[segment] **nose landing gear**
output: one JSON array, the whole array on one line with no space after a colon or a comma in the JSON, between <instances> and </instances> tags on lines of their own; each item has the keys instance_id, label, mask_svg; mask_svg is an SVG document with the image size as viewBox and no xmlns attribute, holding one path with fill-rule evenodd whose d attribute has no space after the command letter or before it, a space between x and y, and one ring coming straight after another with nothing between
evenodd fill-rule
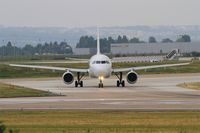
<instances>
[{"instance_id":1,"label":"nose landing gear","mask_svg":"<svg viewBox=\"0 0 200 133\"><path fill-rule=\"evenodd\" d=\"M103 84L102 80L100 80L99 87L99 88L103 88Z\"/></svg>"},{"instance_id":2,"label":"nose landing gear","mask_svg":"<svg viewBox=\"0 0 200 133\"><path fill-rule=\"evenodd\" d=\"M99 84L99 88L103 88L103 81L104 77L102 76L99 77L100 83Z\"/></svg>"}]
</instances>

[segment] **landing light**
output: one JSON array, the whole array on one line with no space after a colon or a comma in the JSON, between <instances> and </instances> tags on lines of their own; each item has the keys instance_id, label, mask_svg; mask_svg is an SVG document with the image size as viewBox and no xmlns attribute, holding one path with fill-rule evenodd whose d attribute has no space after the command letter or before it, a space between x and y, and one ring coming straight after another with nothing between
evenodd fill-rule
<instances>
[{"instance_id":1,"label":"landing light","mask_svg":"<svg viewBox=\"0 0 200 133\"><path fill-rule=\"evenodd\" d=\"M105 77L101 76L100 75L99 80L104 80L104 78Z\"/></svg>"}]
</instances>

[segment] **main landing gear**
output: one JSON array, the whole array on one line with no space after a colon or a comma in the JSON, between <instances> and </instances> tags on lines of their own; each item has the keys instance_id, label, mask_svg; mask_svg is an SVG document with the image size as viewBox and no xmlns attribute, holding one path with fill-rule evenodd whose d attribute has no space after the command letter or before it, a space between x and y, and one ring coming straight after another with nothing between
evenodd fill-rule
<instances>
[{"instance_id":1,"label":"main landing gear","mask_svg":"<svg viewBox=\"0 0 200 133\"><path fill-rule=\"evenodd\" d=\"M120 85L123 87L125 87L125 82L126 81L122 80L122 72L118 73L115 74L119 80L117 80L117 87L120 87Z\"/></svg>"},{"instance_id":2,"label":"main landing gear","mask_svg":"<svg viewBox=\"0 0 200 133\"><path fill-rule=\"evenodd\" d=\"M84 74L82 74L79 72L77 72L77 80L75 82L75 87L79 87L77 86L83 87L83 81L81 80L84 76Z\"/></svg>"}]
</instances>

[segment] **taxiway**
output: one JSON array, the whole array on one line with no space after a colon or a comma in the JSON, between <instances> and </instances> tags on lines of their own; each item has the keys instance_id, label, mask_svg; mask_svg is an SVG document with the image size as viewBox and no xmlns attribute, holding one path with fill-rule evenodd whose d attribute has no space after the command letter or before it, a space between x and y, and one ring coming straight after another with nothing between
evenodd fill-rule
<instances>
[{"instance_id":1,"label":"taxiway","mask_svg":"<svg viewBox=\"0 0 200 133\"><path fill-rule=\"evenodd\" d=\"M140 76L139 80L135 85L131 85L127 84L125 88L116 88L116 78L112 77L111 79L105 79L104 84L105 88L98 88L97 85L99 81L95 79L84 79L84 88L75 88L73 84L68 86L63 83L61 78L53 78L31 79L10 79L0 80L2 82L15 85L23 86L31 88L49 91L60 94L66 96L55 97L23 98L0 98L0 110L7 109L73 109L107 109L128 110L126 109L135 110L200 110L200 91L196 90L186 89L178 87L177 88L177 84L187 82L191 82L200 81L200 74L169 74L165 75L152 75Z\"/></svg>"}]
</instances>

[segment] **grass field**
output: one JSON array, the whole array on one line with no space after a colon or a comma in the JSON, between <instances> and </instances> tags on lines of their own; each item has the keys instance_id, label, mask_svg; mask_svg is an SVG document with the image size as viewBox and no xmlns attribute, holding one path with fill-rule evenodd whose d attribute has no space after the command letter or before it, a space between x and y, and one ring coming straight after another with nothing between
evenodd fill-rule
<instances>
[{"instance_id":1,"label":"grass field","mask_svg":"<svg viewBox=\"0 0 200 133\"><path fill-rule=\"evenodd\" d=\"M35 69L35 70L27 68L23 68L11 67L7 65L9 64L0 64L0 78L21 78L28 77L32 78L36 77L40 78L41 77L61 77L64 72L62 71L56 71L54 72L49 70ZM190 64L191 65L175 67L162 68L150 69L146 71L142 70L143 71L137 71L139 75L140 74L155 74L178 73L200 73L200 61L195 61ZM159 63L113 63L113 68L126 68L128 67L141 66L156 65L163 64L158 62ZM71 63L63 64L50 64L46 63L48 64L33 64L35 65L52 66L56 66L70 68L88 68L88 64L86 63L75 64ZM164 64L179 63L181 62L170 61L166 61L168 62L164 62Z\"/></svg>"},{"instance_id":2,"label":"grass field","mask_svg":"<svg viewBox=\"0 0 200 133\"><path fill-rule=\"evenodd\" d=\"M50 92L43 91L27 88L21 87L19 86L9 85L1 83L0 84L0 98L7 98L22 97L36 97L51 96L55 96L57 95Z\"/></svg>"},{"instance_id":3,"label":"grass field","mask_svg":"<svg viewBox=\"0 0 200 133\"><path fill-rule=\"evenodd\" d=\"M200 90L200 82L193 82L191 83L187 83L179 84L178 86L185 88L193 89L196 90Z\"/></svg>"},{"instance_id":4,"label":"grass field","mask_svg":"<svg viewBox=\"0 0 200 133\"><path fill-rule=\"evenodd\" d=\"M23 78L27 77L31 78L42 77L57 77L62 76L63 72L56 72L58 71L54 72L53 72L49 70L35 69L35 70L27 68L23 68L11 67L6 64L0 64L0 77L1 79L8 78Z\"/></svg>"},{"instance_id":5,"label":"grass field","mask_svg":"<svg viewBox=\"0 0 200 133\"><path fill-rule=\"evenodd\" d=\"M200 61L192 61L190 65L182 66L173 67L161 68L149 69L145 71L146 70L137 71L139 75L140 74L166 74L183 73L200 73ZM182 62L171 61L167 61L160 63L161 62L153 63L145 62L147 63L114 63L113 66L115 68L122 68L136 66L145 66L154 65L169 64L180 63Z\"/></svg>"},{"instance_id":6,"label":"grass field","mask_svg":"<svg viewBox=\"0 0 200 133\"><path fill-rule=\"evenodd\" d=\"M199 133L200 129L200 112L191 111L185 112L140 112L118 111L0 111L0 119L7 127L7 129L12 129L18 131L21 133Z\"/></svg>"}]
</instances>

